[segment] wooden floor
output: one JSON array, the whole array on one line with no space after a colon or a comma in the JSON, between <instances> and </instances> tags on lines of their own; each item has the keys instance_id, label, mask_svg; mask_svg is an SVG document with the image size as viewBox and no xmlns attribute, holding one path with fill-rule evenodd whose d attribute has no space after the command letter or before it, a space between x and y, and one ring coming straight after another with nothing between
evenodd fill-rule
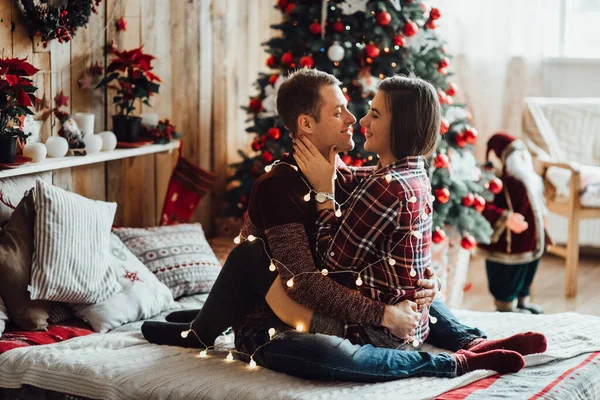
<instances>
[{"instance_id":1,"label":"wooden floor","mask_svg":"<svg viewBox=\"0 0 600 400\"><path fill-rule=\"evenodd\" d=\"M574 311L585 314L600 316L600 256L589 256L581 259L579 265L578 294L576 298L565 299L564 274L565 268L563 259L548 254L541 261L533 285L532 302L542 305L547 313L556 313L568 311ZM464 293L463 303L461 308L482 311L494 311L493 299L488 290L484 258L474 258L470 264L467 282L472 284L471 288Z\"/></svg>"}]
</instances>

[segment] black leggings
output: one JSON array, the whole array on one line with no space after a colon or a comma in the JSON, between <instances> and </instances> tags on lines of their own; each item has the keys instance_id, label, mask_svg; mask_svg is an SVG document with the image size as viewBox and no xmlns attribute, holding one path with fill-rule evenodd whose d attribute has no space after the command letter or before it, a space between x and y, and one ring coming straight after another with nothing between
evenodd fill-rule
<instances>
[{"instance_id":1,"label":"black leggings","mask_svg":"<svg viewBox=\"0 0 600 400\"><path fill-rule=\"evenodd\" d=\"M151 343L200 348L213 345L216 338L255 307L263 301L279 272L269 270L270 259L266 253L262 241L257 240L252 242L246 241L235 247L229 255L213 286L205 303L201 310L195 310L177 311L167 316L167 321L178 321L172 322L148 321L143 324L142 331L145 338ZM191 332L186 339L181 336L181 332L188 329L190 320L192 328L197 334L198 338ZM194 313L198 314L193 318Z\"/></svg>"}]
</instances>

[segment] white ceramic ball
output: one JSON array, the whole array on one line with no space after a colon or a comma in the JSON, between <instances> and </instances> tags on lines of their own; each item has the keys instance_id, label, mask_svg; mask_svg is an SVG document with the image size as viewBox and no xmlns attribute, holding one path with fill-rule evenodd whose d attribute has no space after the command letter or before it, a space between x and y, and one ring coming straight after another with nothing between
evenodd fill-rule
<instances>
[{"instance_id":1,"label":"white ceramic ball","mask_svg":"<svg viewBox=\"0 0 600 400\"><path fill-rule=\"evenodd\" d=\"M45 144L47 149L47 153L48 157L52 157L57 158L65 156L67 153L69 148L67 140L62 137L54 136L47 139Z\"/></svg>"},{"instance_id":2,"label":"white ceramic ball","mask_svg":"<svg viewBox=\"0 0 600 400\"><path fill-rule=\"evenodd\" d=\"M46 146L41 143L29 143L24 146L23 151L23 156L31 158L35 162L39 162L46 158L47 152Z\"/></svg>"},{"instance_id":3,"label":"white ceramic ball","mask_svg":"<svg viewBox=\"0 0 600 400\"><path fill-rule=\"evenodd\" d=\"M344 58L345 52L343 47L337 43L335 43L331 46L330 46L327 52L328 57L331 61L338 62L342 60Z\"/></svg>"},{"instance_id":4,"label":"white ceramic ball","mask_svg":"<svg viewBox=\"0 0 600 400\"><path fill-rule=\"evenodd\" d=\"M86 134L83 139L83 141L85 144L85 149L88 154L91 154L96 153L101 151L103 146L103 140L101 136L90 134Z\"/></svg>"},{"instance_id":5,"label":"white ceramic ball","mask_svg":"<svg viewBox=\"0 0 600 400\"><path fill-rule=\"evenodd\" d=\"M113 132L109 131L105 131L98 133L97 136L101 137L103 142L101 151L110 151L115 149L117 145L117 140L116 136Z\"/></svg>"}]
</instances>

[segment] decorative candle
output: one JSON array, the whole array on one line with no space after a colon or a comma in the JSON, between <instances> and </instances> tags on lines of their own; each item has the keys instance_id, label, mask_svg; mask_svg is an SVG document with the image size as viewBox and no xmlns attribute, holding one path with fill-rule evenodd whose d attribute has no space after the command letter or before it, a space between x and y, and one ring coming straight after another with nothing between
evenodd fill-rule
<instances>
[{"instance_id":1,"label":"decorative candle","mask_svg":"<svg viewBox=\"0 0 600 400\"><path fill-rule=\"evenodd\" d=\"M90 135L94 135L94 125L95 115L91 113L77 112L73 116L79 128L84 136L89 134Z\"/></svg>"}]
</instances>

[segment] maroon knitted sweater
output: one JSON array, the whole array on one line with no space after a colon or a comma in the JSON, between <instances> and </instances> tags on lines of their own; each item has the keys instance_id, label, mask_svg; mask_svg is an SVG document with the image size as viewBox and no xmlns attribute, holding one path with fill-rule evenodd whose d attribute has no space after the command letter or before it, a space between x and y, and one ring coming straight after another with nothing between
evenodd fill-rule
<instances>
[{"instance_id":1,"label":"maroon knitted sweater","mask_svg":"<svg viewBox=\"0 0 600 400\"><path fill-rule=\"evenodd\" d=\"M315 237L317 215L314 195L308 203L303 198L309 190L300 172L287 165L278 165L257 180L250 195L247 218L241 233L244 238L251 234L266 240L273 258L281 262L296 275L302 272L315 272L320 270L314 261ZM321 274L305 274L294 277L294 285L289 289L285 283L292 275L284 268L279 268L279 273L289 296L298 303L320 313L339 320L372 325L380 325L384 312L385 305L364 296L356 290L350 289ZM247 328L279 321L264 300L260 305L242 319L234 328L237 333ZM338 169L337 185L351 186L349 171ZM290 156L282 158L283 162L296 165L293 158ZM346 193L346 189L335 192Z\"/></svg>"}]
</instances>

